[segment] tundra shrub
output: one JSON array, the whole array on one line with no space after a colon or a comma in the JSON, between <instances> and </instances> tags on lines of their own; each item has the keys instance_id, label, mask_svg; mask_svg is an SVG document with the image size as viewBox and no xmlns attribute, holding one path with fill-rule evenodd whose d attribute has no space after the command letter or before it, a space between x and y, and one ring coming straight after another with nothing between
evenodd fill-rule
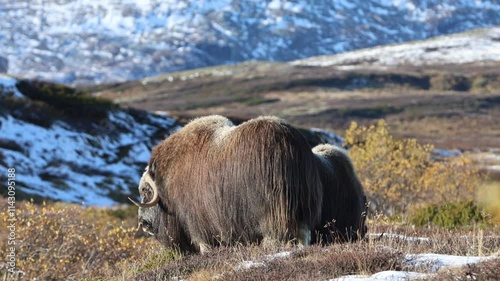
<instances>
[{"instance_id":1,"label":"tundra shrub","mask_svg":"<svg viewBox=\"0 0 500 281\"><path fill-rule=\"evenodd\" d=\"M404 213L413 208L429 204L440 204L450 201L465 201L472 200L475 191L480 181L480 176L478 170L469 159L461 156L452 158L442 161L434 161L432 156L433 146L420 144L414 139L396 140L389 133L387 124L381 119L376 125L367 126L359 126L354 121L346 132L345 145L351 148L349 152L369 200L372 211L382 212L387 215L392 215L398 213Z\"/></svg>"},{"instance_id":2,"label":"tundra shrub","mask_svg":"<svg viewBox=\"0 0 500 281\"><path fill-rule=\"evenodd\" d=\"M116 274L124 261L130 264L144 259L147 254L151 254L161 250L161 249L155 240L142 237L136 237L135 227L116 218L103 209L93 208L83 208L79 205L56 203L38 205L26 202L17 202L16 207L16 268L24 273L25 280L76 280L93 276L104 276ZM0 215L0 237L7 237L8 213L3 211ZM7 257L7 239L0 239L0 256ZM5 278L1 272L0 278Z\"/></svg>"},{"instance_id":3,"label":"tundra shrub","mask_svg":"<svg viewBox=\"0 0 500 281\"><path fill-rule=\"evenodd\" d=\"M478 196L479 205L484 208L487 213L491 216L491 221L495 224L500 226L500 182L490 181L492 182L487 182L479 189Z\"/></svg>"},{"instance_id":4,"label":"tundra shrub","mask_svg":"<svg viewBox=\"0 0 500 281\"><path fill-rule=\"evenodd\" d=\"M83 117L90 118L94 120L98 120L106 118L108 112L116 107L112 101L90 95L84 92L62 85L53 84L44 82L22 80L17 83L16 86L20 92L32 100L35 100L43 102L60 112L68 116L79 118Z\"/></svg>"},{"instance_id":5,"label":"tundra shrub","mask_svg":"<svg viewBox=\"0 0 500 281\"><path fill-rule=\"evenodd\" d=\"M413 212L410 217L410 221L417 226L422 226L431 225L443 227L449 229L480 223L481 224L487 223L487 220L480 208L471 201L466 202L450 203L439 205L432 204L426 207L422 207Z\"/></svg>"}]
</instances>

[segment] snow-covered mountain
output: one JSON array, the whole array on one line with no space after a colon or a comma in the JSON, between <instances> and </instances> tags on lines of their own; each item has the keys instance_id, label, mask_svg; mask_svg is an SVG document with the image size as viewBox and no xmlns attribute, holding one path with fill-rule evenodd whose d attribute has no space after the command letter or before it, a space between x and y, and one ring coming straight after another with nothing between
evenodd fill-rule
<instances>
[{"instance_id":1,"label":"snow-covered mountain","mask_svg":"<svg viewBox=\"0 0 500 281\"><path fill-rule=\"evenodd\" d=\"M473 28L500 25L500 5L499 1L465 0L367 0L305 1L269 0L263 1L241 0L105 0L0 0L0 71L8 70L10 74L33 77L70 84L87 84L138 79L166 72L212 65L252 60L289 61L318 55L333 54L366 47L426 38L468 30Z\"/></svg>"},{"instance_id":2,"label":"snow-covered mountain","mask_svg":"<svg viewBox=\"0 0 500 281\"><path fill-rule=\"evenodd\" d=\"M462 33L444 36L435 37L431 39L369 48L330 56L318 56L295 61L292 62L293 65L320 66L336 66L341 69L366 68L369 66L382 67L391 67L405 65L424 66L454 64L463 64L474 63L478 65L500 62L500 27L480 29Z\"/></svg>"}]
</instances>

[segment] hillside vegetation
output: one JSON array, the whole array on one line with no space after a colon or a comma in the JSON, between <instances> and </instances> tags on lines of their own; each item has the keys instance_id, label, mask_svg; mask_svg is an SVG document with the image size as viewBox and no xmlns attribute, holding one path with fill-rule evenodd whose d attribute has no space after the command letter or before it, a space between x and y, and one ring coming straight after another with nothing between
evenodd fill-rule
<instances>
[{"instance_id":1,"label":"hillside vegetation","mask_svg":"<svg viewBox=\"0 0 500 281\"><path fill-rule=\"evenodd\" d=\"M303 249L294 249L287 245L278 244L266 247L255 246L216 249L206 255L191 255L183 256L174 249L164 249L153 239L136 230L136 206L104 209L61 203L46 203L39 205L28 202L17 202L17 267L26 279L65 280L169 280L173 278L192 280L262 280L266 279L285 280L318 280L352 274L370 274L388 270L429 272L430 267L412 266L408 259L408 254L433 253L456 255L493 256L500 252L500 214L497 207L500 202L500 194L487 189L488 199L474 194L487 188L472 164L464 158L451 159L443 161L431 161L430 147L422 145L414 140L396 140L389 133L383 120L369 127L353 125L346 133L346 142L350 147L351 155L373 207L368 223L369 235L359 243L337 244L325 247L314 246ZM463 270L440 271L436 278L464 278L472 273L482 280L494 280L500 273L500 258L496 257ZM0 222L0 237L7 237L8 212L2 212ZM6 256L7 240L0 241L0 255ZM373 177L374 169L380 176Z\"/></svg>"},{"instance_id":2,"label":"hillside vegetation","mask_svg":"<svg viewBox=\"0 0 500 281\"><path fill-rule=\"evenodd\" d=\"M264 114L271 114L283 117L297 125L305 127L318 127L338 132L345 130L353 120L365 125L383 117L391 127L391 132L398 138L412 137L441 148L456 148L463 149L499 147L496 138L500 132L500 125L495 120L500 118L500 63L428 66L401 66L386 68L370 66L348 70L335 66L310 66L281 63L251 62L230 66L223 66L169 74L134 82L96 87L88 89L96 95L111 99L120 104L150 110L165 110L174 115L190 117L216 113L241 118L248 118Z\"/></svg>"}]
</instances>

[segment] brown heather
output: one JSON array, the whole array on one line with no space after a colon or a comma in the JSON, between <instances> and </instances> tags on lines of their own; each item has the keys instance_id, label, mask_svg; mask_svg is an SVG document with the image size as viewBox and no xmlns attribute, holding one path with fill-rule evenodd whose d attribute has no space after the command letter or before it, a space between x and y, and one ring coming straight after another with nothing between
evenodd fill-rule
<instances>
[{"instance_id":1,"label":"brown heather","mask_svg":"<svg viewBox=\"0 0 500 281\"><path fill-rule=\"evenodd\" d=\"M143 259L146 253L158 252L156 242L151 239L136 236L136 231L132 224L120 220L110 210L94 208L83 208L79 205L56 203L37 205L30 202L16 202L16 209L17 220L16 227L16 251L17 261L16 268L24 273L24 280L76 280L90 276L109 276L110 272L114 275L125 260L128 264L138 259ZM6 257L8 246L7 212L1 212L0 220L0 256ZM5 274L3 269L1 274Z\"/></svg>"},{"instance_id":2,"label":"brown heather","mask_svg":"<svg viewBox=\"0 0 500 281\"><path fill-rule=\"evenodd\" d=\"M499 227L491 225L486 228L475 227L451 230L434 227L417 228L388 218L382 215L372 217L367 223L369 230L367 237L356 243L335 244L323 247L316 246L300 249L277 243L273 245L259 246L254 245L217 248L204 255L181 255L176 251L164 248L155 240L135 234L135 215L122 220L116 211L96 208L83 208L79 205L56 203L38 205L28 202L18 202L17 246L17 268L25 273L23 280L167 280L175 278L191 280L320 280L352 274L372 274L384 270L408 270L425 272L425 270L408 267L404 263L406 254L431 253L458 255L488 256L500 253ZM499 260L460 269L440 271L437 276L443 280L450 276L466 276L468 270L481 278L476 280L495 280L490 276L497 276ZM2 213L0 229L0 255L6 256L7 229L6 214ZM290 256L272 258L272 254L290 250ZM247 268L241 265L250 261L261 265ZM425 237L429 240L408 240L403 237ZM5 264L0 265L4 274Z\"/></svg>"}]
</instances>

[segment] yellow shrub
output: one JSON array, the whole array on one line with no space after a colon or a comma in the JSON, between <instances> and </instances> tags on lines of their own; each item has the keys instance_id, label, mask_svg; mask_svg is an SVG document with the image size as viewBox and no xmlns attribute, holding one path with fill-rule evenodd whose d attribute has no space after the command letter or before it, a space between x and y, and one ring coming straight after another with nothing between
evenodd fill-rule
<instances>
[{"instance_id":1,"label":"yellow shrub","mask_svg":"<svg viewBox=\"0 0 500 281\"><path fill-rule=\"evenodd\" d=\"M490 182L481 187L478 193L478 200L480 205L483 206L487 213L491 215L492 222L497 223L495 224L500 225L500 182Z\"/></svg>"},{"instance_id":2,"label":"yellow shrub","mask_svg":"<svg viewBox=\"0 0 500 281\"><path fill-rule=\"evenodd\" d=\"M401 212L405 212L414 207L432 203L438 204L448 201L461 201L473 199L474 192L479 182L480 177L477 169L472 164L470 160L464 157L451 158L444 161L433 161L432 156L433 146L420 144L414 139L396 140L389 133L387 124L383 120L379 120L377 124L369 126L358 126L354 121L346 132L345 143L350 148L349 152L354 165L363 184L370 202L372 211L378 211L390 215Z\"/></svg>"}]
</instances>

